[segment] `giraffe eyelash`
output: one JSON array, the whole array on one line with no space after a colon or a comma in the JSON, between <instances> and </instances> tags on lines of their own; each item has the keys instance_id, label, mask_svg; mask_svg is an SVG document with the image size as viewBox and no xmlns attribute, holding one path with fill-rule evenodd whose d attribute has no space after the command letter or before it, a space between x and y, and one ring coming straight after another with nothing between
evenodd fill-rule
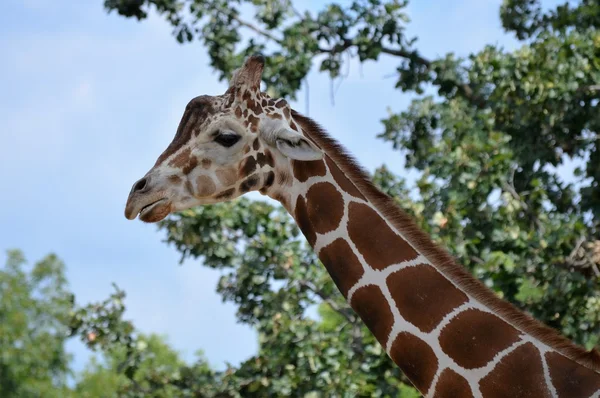
<instances>
[{"instance_id":1,"label":"giraffe eyelash","mask_svg":"<svg viewBox=\"0 0 600 398\"><path fill-rule=\"evenodd\" d=\"M214 141L221 145L225 147L231 147L237 143L240 139L241 138L238 134L227 132L223 132L219 131L215 136Z\"/></svg>"}]
</instances>

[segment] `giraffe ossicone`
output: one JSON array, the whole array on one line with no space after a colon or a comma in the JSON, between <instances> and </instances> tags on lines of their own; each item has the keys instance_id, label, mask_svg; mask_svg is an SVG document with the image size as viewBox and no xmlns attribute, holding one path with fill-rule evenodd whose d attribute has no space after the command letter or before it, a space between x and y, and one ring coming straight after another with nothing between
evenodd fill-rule
<instances>
[{"instance_id":1,"label":"giraffe ossicone","mask_svg":"<svg viewBox=\"0 0 600 398\"><path fill-rule=\"evenodd\" d=\"M392 200L376 188L355 161L313 121L291 109L285 99L274 99L259 90L264 61L261 56L252 56L233 76L224 95L196 97L188 104L173 140L144 177L134 184L127 201L125 215L129 220L138 217L145 222L158 222L171 213L200 205L226 201L250 191L258 191L281 202L294 218L341 292L394 361L423 395L430 397L600 397L600 356L596 350L586 351L499 298L456 263L444 250L436 246Z\"/></svg>"}]
</instances>

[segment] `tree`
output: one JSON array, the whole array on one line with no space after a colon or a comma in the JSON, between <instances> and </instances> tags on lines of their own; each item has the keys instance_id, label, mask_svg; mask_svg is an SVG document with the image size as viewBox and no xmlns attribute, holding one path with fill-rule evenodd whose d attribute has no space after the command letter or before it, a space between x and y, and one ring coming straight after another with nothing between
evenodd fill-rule
<instances>
[{"instance_id":1,"label":"tree","mask_svg":"<svg viewBox=\"0 0 600 398\"><path fill-rule=\"evenodd\" d=\"M62 397L65 391L70 359L64 348L64 343L68 336L66 324L73 297L67 289L64 273L64 264L54 255L49 255L29 267L20 251L9 251L5 265L0 270L0 397Z\"/></svg>"},{"instance_id":2,"label":"tree","mask_svg":"<svg viewBox=\"0 0 600 398\"><path fill-rule=\"evenodd\" d=\"M600 330L600 119L600 5L594 0L574 1L545 11L538 0L506 0L499 12L504 28L523 42L513 53L490 45L462 60L451 53L437 59L425 59L415 46L416 40L404 36L406 1L357 0L348 5L330 4L317 14L297 11L289 1L264 0L228 2L221 0L105 0L105 8L125 16L144 20L152 7L167 19L180 43L202 39L215 69L224 80L250 53L261 52L267 56L265 80L270 94L294 97L313 65L337 79L348 55L362 62L391 56L398 61L396 88L418 94L408 109L389 114L378 136L403 153L407 166L420 173L415 188L383 166L374 173L375 182L415 218L419 224L474 274L498 294L588 349L597 344ZM299 237L296 227L281 209L243 199L234 203L203 207L172 216L161 224L169 242L186 257L201 257L206 266L229 271L217 288L224 298L237 303L239 320L255 326L261 335L260 353L223 379L244 396L277 396L289 394L397 396L404 380L337 293L324 270ZM569 182L562 180L555 169L570 157L580 164ZM329 315L317 322L306 314L317 303ZM240 9L244 6L254 7L254 20L243 19ZM408 193L413 188L418 194L415 200Z\"/></svg>"},{"instance_id":3,"label":"tree","mask_svg":"<svg viewBox=\"0 0 600 398\"><path fill-rule=\"evenodd\" d=\"M0 397L71 397L75 398L120 397L212 397L219 385L216 372L212 371L200 351L194 364L186 364L161 336L140 334L129 321L123 319L125 294L119 289L104 301L83 306L76 305L74 295L68 290L64 264L52 253L29 267L20 251L8 251L6 264L0 270ZM66 339L79 337L93 350L102 354L93 358L82 373L75 374L70 365L70 358L65 349ZM74 375L75 385L71 387L66 381Z\"/></svg>"},{"instance_id":4,"label":"tree","mask_svg":"<svg viewBox=\"0 0 600 398\"><path fill-rule=\"evenodd\" d=\"M140 398L149 396L159 398L188 397L216 397L220 374L212 370L199 350L195 364L188 364L180 358L179 353L172 349L162 336L141 334L130 321L124 319L125 305L125 293L115 286L115 292L101 302L88 304L74 309L70 314L69 323L71 336L77 336L92 350L101 354L99 358L94 356L87 367L77 378L77 382L72 392L74 397L116 396L126 398Z\"/></svg>"},{"instance_id":5,"label":"tree","mask_svg":"<svg viewBox=\"0 0 600 398\"><path fill-rule=\"evenodd\" d=\"M92 398L104 396L117 397L152 397L161 398L184 397L202 397L211 396L217 384L214 375L199 351L196 364L191 365L187 364L180 358L180 354L169 347L164 337L153 335L138 335L135 347L135 355L120 344L113 342L109 345L102 346L104 355L100 358L93 357L83 372L78 375L77 382L73 390L73 397ZM123 368L134 355L142 358L131 373L124 372Z\"/></svg>"}]
</instances>

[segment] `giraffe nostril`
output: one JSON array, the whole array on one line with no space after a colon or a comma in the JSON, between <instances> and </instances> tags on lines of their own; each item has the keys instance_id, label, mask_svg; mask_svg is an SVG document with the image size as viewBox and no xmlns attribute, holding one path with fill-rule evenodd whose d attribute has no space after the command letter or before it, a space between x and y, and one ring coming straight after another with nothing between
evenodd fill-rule
<instances>
[{"instance_id":1,"label":"giraffe nostril","mask_svg":"<svg viewBox=\"0 0 600 398\"><path fill-rule=\"evenodd\" d=\"M144 177L138 181L133 185L132 192L139 192L137 193L144 191L147 187L148 186L147 182L148 182L147 178Z\"/></svg>"}]
</instances>

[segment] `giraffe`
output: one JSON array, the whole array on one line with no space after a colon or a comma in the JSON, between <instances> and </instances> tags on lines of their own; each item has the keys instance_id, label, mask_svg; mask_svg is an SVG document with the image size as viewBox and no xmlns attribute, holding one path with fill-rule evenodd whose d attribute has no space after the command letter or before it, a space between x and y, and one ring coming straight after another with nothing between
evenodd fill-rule
<instances>
[{"instance_id":1,"label":"giraffe","mask_svg":"<svg viewBox=\"0 0 600 398\"><path fill-rule=\"evenodd\" d=\"M153 222L160 221L171 213L195 206L230 200L250 191L257 191L280 202L292 216L342 294L393 360L423 395L429 397L600 397L600 355L596 350L586 351L498 297L456 263L446 251L439 247L386 195L377 189L353 158L315 122L292 109L284 99L274 99L259 90L265 58L257 55L249 57L234 74L224 95L195 97L187 105L174 138L147 174L133 185L125 209L125 218Z\"/></svg>"}]
</instances>

